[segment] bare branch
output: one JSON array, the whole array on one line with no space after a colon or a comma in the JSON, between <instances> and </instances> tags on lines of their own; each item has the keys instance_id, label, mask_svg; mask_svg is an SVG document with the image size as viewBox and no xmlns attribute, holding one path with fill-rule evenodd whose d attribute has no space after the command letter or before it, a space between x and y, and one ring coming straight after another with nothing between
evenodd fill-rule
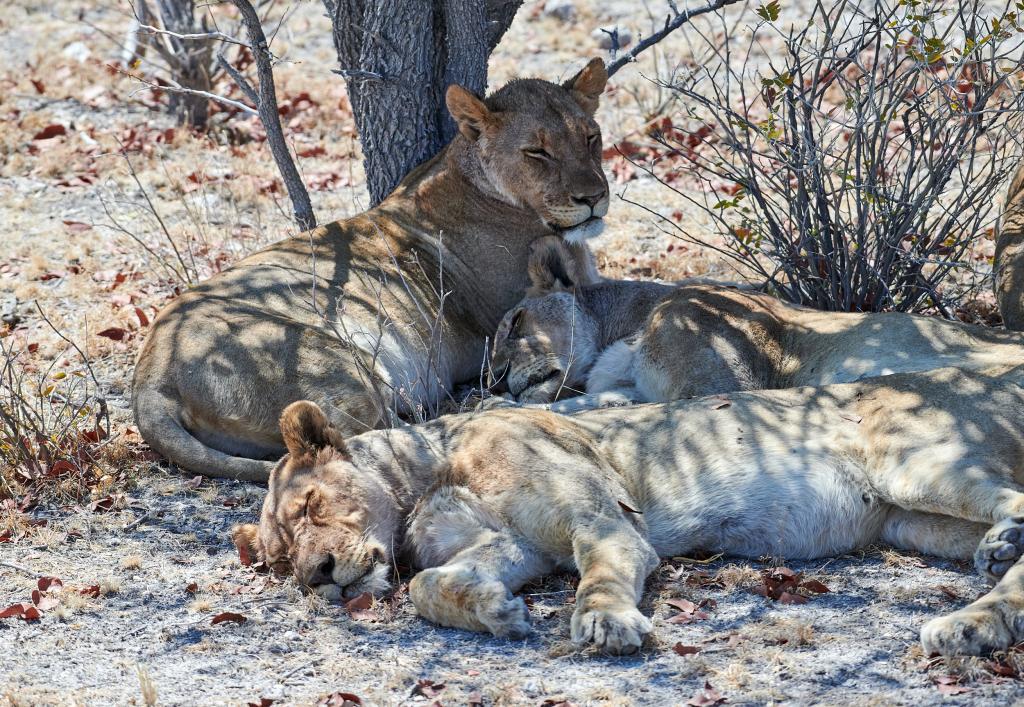
<instances>
[{"instance_id":1,"label":"bare branch","mask_svg":"<svg viewBox=\"0 0 1024 707\"><path fill-rule=\"evenodd\" d=\"M686 24L694 17L716 11L726 6L734 4L741 0L713 0L713 2L693 10L688 10L668 16L663 28L638 43L629 51L611 63L608 67L608 75L612 76L625 65L634 61L639 54L658 43L674 31ZM672 3L670 7L675 11L676 7Z\"/></svg>"},{"instance_id":2,"label":"bare branch","mask_svg":"<svg viewBox=\"0 0 1024 707\"><path fill-rule=\"evenodd\" d=\"M302 230L311 230L317 225L308 192L299 174L285 139L279 116L272 66L272 56L258 15L249 0L231 0L241 14L257 69L259 83L257 109L261 121L267 134L267 142L280 172L292 204L295 221Z\"/></svg>"}]
</instances>

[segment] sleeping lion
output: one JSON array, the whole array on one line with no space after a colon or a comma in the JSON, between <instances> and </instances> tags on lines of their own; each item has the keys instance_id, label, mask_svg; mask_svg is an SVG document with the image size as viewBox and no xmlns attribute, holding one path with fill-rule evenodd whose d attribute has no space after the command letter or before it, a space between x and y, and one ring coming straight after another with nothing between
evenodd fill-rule
<instances>
[{"instance_id":1,"label":"sleeping lion","mask_svg":"<svg viewBox=\"0 0 1024 707\"><path fill-rule=\"evenodd\" d=\"M825 312L783 302L767 294L707 284L673 285L639 281L604 281L587 284L564 243L553 237L535 241L527 267L531 285L524 300L506 314L496 332L491 369L520 403L549 403L584 391L587 395L560 401L553 409L564 413L615 403L661 402L717 393L848 382L879 375L929 370L945 366L978 369L993 365L1024 364L1024 337L1017 333L951 322L932 317L898 313L873 314Z\"/></svg>"},{"instance_id":2,"label":"sleeping lion","mask_svg":"<svg viewBox=\"0 0 1024 707\"><path fill-rule=\"evenodd\" d=\"M948 368L810 388L756 391L664 404L594 410L570 417L535 409L504 409L440 418L421 425L369 432L344 440L315 404L303 400L286 407L279 424L289 452L273 469L259 524L235 527L235 542L279 572L288 572L326 598L387 591L394 551L422 570L410 581L410 596L421 616L443 625L519 638L529 631L527 607L514 593L527 582L559 568L574 568L581 574L570 632L574 642L618 654L638 651L653 622L636 608L646 579L662 557L685 554L697 548L746 557L816 558L846 553L881 540L899 548L954 558L974 558L978 571L997 584L987 595L954 613L929 621L920 634L926 652L977 654L1014 645L1024 633L1024 507L1024 390L1004 377L1006 369L972 372Z\"/></svg>"}]
</instances>

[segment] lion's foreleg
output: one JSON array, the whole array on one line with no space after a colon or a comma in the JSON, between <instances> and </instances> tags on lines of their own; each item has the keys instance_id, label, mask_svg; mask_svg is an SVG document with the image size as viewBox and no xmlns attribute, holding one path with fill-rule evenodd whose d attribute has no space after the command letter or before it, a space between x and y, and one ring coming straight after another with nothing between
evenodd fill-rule
<instances>
[{"instance_id":1,"label":"lion's foreleg","mask_svg":"<svg viewBox=\"0 0 1024 707\"><path fill-rule=\"evenodd\" d=\"M937 514L915 511L894 507L889 513L882 530L882 540L895 547L953 559L965 559L971 557L988 528L985 524Z\"/></svg>"},{"instance_id":2,"label":"lion's foreleg","mask_svg":"<svg viewBox=\"0 0 1024 707\"><path fill-rule=\"evenodd\" d=\"M506 531L481 528L473 544L457 553L446 564L421 571L410 581L410 596L418 612L427 619L445 626L488 632L500 637L521 638L529 632L529 616L524 600L511 594L529 580L550 570L550 564L540 554Z\"/></svg>"},{"instance_id":3,"label":"lion's foreleg","mask_svg":"<svg viewBox=\"0 0 1024 707\"><path fill-rule=\"evenodd\" d=\"M576 595L576 608L571 621L572 640L578 644L592 643L606 652L618 654L633 653L640 648L644 638L652 629L652 622L640 613L637 607L646 577L658 565L658 557L650 544L626 518L599 518L577 524L573 531L573 554L581 576Z\"/></svg>"},{"instance_id":4,"label":"lion's foreleg","mask_svg":"<svg viewBox=\"0 0 1024 707\"><path fill-rule=\"evenodd\" d=\"M951 614L934 619L925 624L921 632L921 641L926 652L948 655L981 655L996 650L1008 648L1024 639L1024 562L1018 560L989 593L965 607Z\"/></svg>"}]
</instances>

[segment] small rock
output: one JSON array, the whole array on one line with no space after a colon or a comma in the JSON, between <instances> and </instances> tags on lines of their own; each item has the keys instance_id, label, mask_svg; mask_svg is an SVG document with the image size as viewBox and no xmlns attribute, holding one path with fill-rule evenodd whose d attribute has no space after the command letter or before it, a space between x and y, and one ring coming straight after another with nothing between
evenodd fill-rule
<instances>
[{"instance_id":1,"label":"small rock","mask_svg":"<svg viewBox=\"0 0 1024 707\"><path fill-rule=\"evenodd\" d=\"M545 15L552 16L564 22L568 22L574 20L576 16L576 8L573 0L547 0L544 6L543 11Z\"/></svg>"},{"instance_id":2,"label":"small rock","mask_svg":"<svg viewBox=\"0 0 1024 707\"><path fill-rule=\"evenodd\" d=\"M284 633L282 637L284 641L297 641L301 638L297 631L289 630Z\"/></svg>"},{"instance_id":3,"label":"small rock","mask_svg":"<svg viewBox=\"0 0 1024 707\"><path fill-rule=\"evenodd\" d=\"M591 37L595 40L600 48L607 50L612 49L613 45L612 34L618 32L618 48L622 49L626 47L632 42L633 38L631 31L629 29L616 27L597 28L591 33Z\"/></svg>"},{"instance_id":4,"label":"small rock","mask_svg":"<svg viewBox=\"0 0 1024 707\"><path fill-rule=\"evenodd\" d=\"M91 51L87 45L84 42L78 41L70 44L63 49L62 55L82 63L86 61L91 55Z\"/></svg>"}]
</instances>

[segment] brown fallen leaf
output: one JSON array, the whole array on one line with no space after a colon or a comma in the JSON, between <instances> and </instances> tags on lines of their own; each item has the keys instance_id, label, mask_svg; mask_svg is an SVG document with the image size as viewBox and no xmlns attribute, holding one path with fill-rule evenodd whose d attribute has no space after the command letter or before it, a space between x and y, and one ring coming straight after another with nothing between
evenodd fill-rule
<instances>
[{"instance_id":1,"label":"brown fallen leaf","mask_svg":"<svg viewBox=\"0 0 1024 707\"><path fill-rule=\"evenodd\" d=\"M643 514L620 500L619 499L618 504L622 510L628 513L639 515Z\"/></svg>"},{"instance_id":2,"label":"brown fallen leaf","mask_svg":"<svg viewBox=\"0 0 1024 707\"><path fill-rule=\"evenodd\" d=\"M711 707L725 703L728 700L714 689L711 683L706 681L703 690L689 700L686 704L692 707Z\"/></svg>"},{"instance_id":3,"label":"brown fallen leaf","mask_svg":"<svg viewBox=\"0 0 1024 707\"><path fill-rule=\"evenodd\" d=\"M782 592L778 598L778 601L783 604L807 604L808 598L801 595L789 592Z\"/></svg>"},{"instance_id":4,"label":"brown fallen leaf","mask_svg":"<svg viewBox=\"0 0 1024 707\"><path fill-rule=\"evenodd\" d=\"M414 696L420 695L429 699L433 698L440 694L447 686L443 683L436 683L432 680L428 679L419 679L413 689L411 695Z\"/></svg>"},{"instance_id":5,"label":"brown fallen leaf","mask_svg":"<svg viewBox=\"0 0 1024 707\"><path fill-rule=\"evenodd\" d=\"M823 593L829 593L831 590L825 585L819 581L815 580L807 580L800 583L800 588L806 589L809 591L820 594Z\"/></svg>"},{"instance_id":6,"label":"brown fallen leaf","mask_svg":"<svg viewBox=\"0 0 1024 707\"><path fill-rule=\"evenodd\" d=\"M686 613L694 613L698 608L697 604L689 600L682 598L674 598L666 601L666 604Z\"/></svg>"},{"instance_id":7,"label":"brown fallen leaf","mask_svg":"<svg viewBox=\"0 0 1024 707\"><path fill-rule=\"evenodd\" d=\"M685 645L678 641L673 647L674 652L681 656L692 655L699 653L702 650L699 646Z\"/></svg>"},{"instance_id":8,"label":"brown fallen leaf","mask_svg":"<svg viewBox=\"0 0 1024 707\"><path fill-rule=\"evenodd\" d=\"M196 582L190 582L185 588L186 593L194 594L198 591L198 586Z\"/></svg>"},{"instance_id":9,"label":"brown fallen leaf","mask_svg":"<svg viewBox=\"0 0 1024 707\"><path fill-rule=\"evenodd\" d=\"M130 333L126 329L119 327L110 327L97 333L97 335L106 338L116 341L121 341Z\"/></svg>"},{"instance_id":10,"label":"brown fallen leaf","mask_svg":"<svg viewBox=\"0 0 1024 707\"><path fill-rule=\"evenodd\" d=\"M29 604L20 603L14 604L0 611L0 619L13 617L20 618L26 621L34 621L39 619L41 615L39 610L36 607Z\"/></svg>"},{"instance_id":11,"label":"brown fallen leaf","mask_svg":"<svg viewBox=\"0 0 1024 707\"><path fill-rule=\"evenodd\" d=\"M960 598L959 594L954 590L950 587L946 585L937 585L936 588L938 590L947 597L952 600L959 600Z\"/></svg>"},{"instance_id":12,"label":"brown fallen leaf","mask_svg":"<svg viewBox=\"0 0 1024 707\"><path fill-rule=\"evenodd\" d=\"M967 692L971 689L960 684L958 677L950 675L938 677L935 682L938 690L941 695L950 696L962 694Z\"/></svg>"},{"instance_id":13,"label":"brown fallen leaf","mask_svg":"<svg viewBox=\"0 0 1024 707\"><path fill-rule=\"evenodd\" d=\"M344 707L361 706L362 702L360 697L352 693L340 692L336 692L325 696L316 703L318 707Z\"/></svg>"},{"instance_id":14,"label":"brown fallen leaf","mask_svg":"<svg viewBox=\"0 0 1024 707\"><path fill-rule=\"evenodd\" d=\"M246 616L233 612L223 612L214 616L211 620L211 625L216 625L225 622L243 623L248 620Z\"/></svg>"},{"instance_id":15,"label":"brown fallen leaf","mask_svg":"<svg viewBox=\"0 0 1024 707\"><path fill-rule=\"evenodd\" d=\"M91 585L82 588L78 590L80 595L85 596L92 598L98 598L101 592L100 585Z\"/></svg>"},{"instance_id":16,"label":"brown fallen leaf","mask_svg":"<svg viewBox=\"0 0 1024 707\"><path fill-rule=\"evenodd\" d=\"M345 607L349 614L353 620L373 621L377 619L377 614L372 610L373 598L369 592L364 592L345 603Z\"/></svg>"},{"instance_id":17,"label":"brown fallen leaf","mask_svg":"<svg viewBox=\"0 0 1024 707\"><path fill-rule=\"evenodd\" d=\"M48 596L45 593L38 590L33 590L31 594L32 603L41 611L49 611L59 605L59 600L55 597Z\"/></svg>"},{"instance_id":18,"label":"brown fallen leaf","mask_svg":"<svg viewBox=\"0 0 1024 707\"><path fill-rule=\"evenodd\" d=\"M258 702L249 702L247 707L270 707L274 702L272 698L261 697Z\"/></svg>"},{"instance_id":19,"label":"brown fallen leaf","mask_svg":"<svg viewBox=\"0 0 1024 707\"><path fill-rule=\"evenodd\" d=\"M150 322L147 316L144 312L140 307L135 307L134 310L137 317L140 323L140 327L148 327Z\"/></svg>"},{"instance_id":20,"label":"brown fallen leaf","mask_svg":"<svg viewBox=\"0 0 1024 707\"><path fill-rule=\"evenodd\" d=\"M45 592L52 588L63 588L63 582L58 578L50 576L45 576L38 579L37 584L38 591Z\"/></svg>"},{"instance_id":21,"label":"brown fallen leaf","mask_svg":"<svg viewBox=\"0 0 1024 707\"><path fill-rule=\"evenodd\" d=\"M40 131L33 135L32 140L34 141L50 139L54 137L65 135L67 132L65 125L53 123L46 126Z\"/></svg>"}]
</instances>

